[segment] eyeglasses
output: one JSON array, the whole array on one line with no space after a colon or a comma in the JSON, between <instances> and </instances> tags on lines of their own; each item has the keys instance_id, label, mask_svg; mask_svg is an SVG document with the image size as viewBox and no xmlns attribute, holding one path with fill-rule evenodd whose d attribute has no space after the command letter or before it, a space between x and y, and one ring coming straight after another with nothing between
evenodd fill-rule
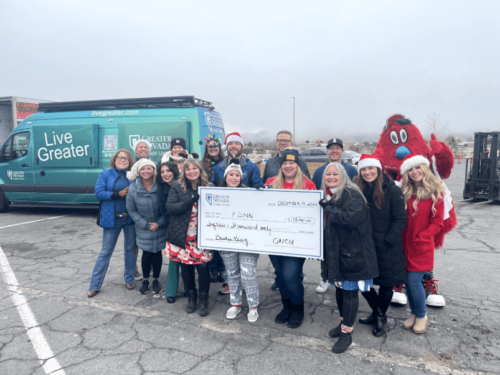
<instances>
[{"instance_id":1,"label":"eyeglasses","mask_svg":"<svg viewBox=\"0 0 500 375\"><path fill-rule=\"evenodd\" d=\"M292 142L292 140L278 139L277 138L276 142L281 143L288 143Z\"/></svg>"},{"instance_id":2,"label":"eyeglasses","mask_svg":"<svg viewBox=\"0 0 500 375\"><path fill-rule=\"evenodd\" d=\"M128 157L119 156L118 155L117 160L122 161L128 161Z\"/></svg>"}]
</instances>

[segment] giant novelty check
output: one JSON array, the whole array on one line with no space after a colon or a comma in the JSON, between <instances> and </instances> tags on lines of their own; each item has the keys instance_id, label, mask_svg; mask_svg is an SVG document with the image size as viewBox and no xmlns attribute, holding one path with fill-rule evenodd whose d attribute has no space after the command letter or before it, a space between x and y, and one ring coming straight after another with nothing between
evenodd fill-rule
<instances>
[{"instance_id":1,"label":"giant novelty check","mask_svg":"<svg viewBox=\"0 0 500 375\"><path fill-rule=\"evenodd\" d=\"M242 252L259 253L319 259L323 259L323 214L319 202L323 195L323 191L299 190L227 188L199 187L200 196L198 210L198 247L206 249L238 251Z\"/></svg>"}]
</instances>

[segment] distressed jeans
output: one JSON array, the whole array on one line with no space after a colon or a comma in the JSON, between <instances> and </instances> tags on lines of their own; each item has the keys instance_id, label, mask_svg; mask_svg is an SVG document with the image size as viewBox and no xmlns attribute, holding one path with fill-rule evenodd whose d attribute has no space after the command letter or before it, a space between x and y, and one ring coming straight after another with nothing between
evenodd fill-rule
<instances>
[{"instance_id":1,"label":"distressed jeans","mask_svg":"<svg viewBox=\"0 0 500 375\"><path fill-rule=\"evenodd\" d=\"M135 243L136 238L134 224L125 224L125 218L119 217L115 217L115 228L103 228L103 241L101 251L97 259L92 273L89 290L100 290L106 274L109 265L110 259L115 249L117 241L121 231L123 230L124 236L124 278L125 284L133 284L134 282L135 260L136 262Z\"/></svg>"},{"instance_id":2,"label":"distressed jeans","mask_svg":"<svg viewBox=\"0 0 500 375\"><path fill-rule=\"evenodd\" d=\"M227 282L229 286L230 296L230 301L231 305L242 305L242 285L245 290L249 307L254 308L259 305L259 292L257 270L257 262L260 254L251 253L224 251L220 251L220 254L224 262L227 272Z\"/></svg>"}]
</instances>

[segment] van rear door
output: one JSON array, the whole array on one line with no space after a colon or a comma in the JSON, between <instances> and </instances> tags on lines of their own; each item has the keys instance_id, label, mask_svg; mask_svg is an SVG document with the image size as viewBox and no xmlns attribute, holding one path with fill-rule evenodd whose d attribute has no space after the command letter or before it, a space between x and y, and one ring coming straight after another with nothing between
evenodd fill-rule
<instances>
[{"instance_id":1,"label":"van rear door","mask_svg":"<svg viewBox=\"0 0 500 375\"><path fill-rule=\"evenodd\" d=\"M34 202L81 203L95 203L94 190L95 182L100 171L96 143L98 139L98 124L67 124L47 125L33 125L35 173L34 174L35 184L33 196Z\"/></svg>"},{"instance_id":2,"label":"van rear door","mask_svg":"<svg viewBox=\"0 0 500 375\"><path fill-rule=\"evenodd\" d=\"M34 184L33 173L33 150L30 146L30 141L31 135L30 131L20 131L11 134L0 150L0 174L1 187L9 201L14 202L27 202L31 201Z\"/></svg>"}]
</instances>

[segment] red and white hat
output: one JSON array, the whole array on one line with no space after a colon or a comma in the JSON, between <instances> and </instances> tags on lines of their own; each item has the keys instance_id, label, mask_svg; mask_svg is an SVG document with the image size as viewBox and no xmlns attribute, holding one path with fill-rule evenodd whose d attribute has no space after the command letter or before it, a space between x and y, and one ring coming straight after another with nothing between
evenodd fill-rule
<instances>
[{"instance_id":1,"label":"red and white hat","mask_svg":"<svg viewBox=\"0 0 500 375\"><path fill-rule=\"evenodd\" d=\"M424 164L428 167L430 166L430 162L429 159L421 155L412 155L410 154L403 159L403 162L400 168L400 176L404 175L412 168L419 165Z\"/></svg>"},{"instance_id":2,"label":"red and white hat","mask_svg":"<svg viewBox=\"0 0 500 375\"><path fill-rule=\"evenodd\" d=\"M230 142L239 142L244 148L244 142L242 137L238 132L234 132L229 134L228 134L225 139L224 146L223 144L222 148L225 152L227 148L227 144Z\"/></svg>"},{"instance_id":3,"label":"red and white hat","mask_svg":"<svg viewBox=\"0 0 500 375\"><path fill-rule=\"evenodd\" d=\"M361 170L363 168L372 166L383 170L381 162L383 159L383 150L381 149L376 149L374 153L372 155L368 154L362 154L358 163L358 170Z\"/></svg>"}]
</instances>

